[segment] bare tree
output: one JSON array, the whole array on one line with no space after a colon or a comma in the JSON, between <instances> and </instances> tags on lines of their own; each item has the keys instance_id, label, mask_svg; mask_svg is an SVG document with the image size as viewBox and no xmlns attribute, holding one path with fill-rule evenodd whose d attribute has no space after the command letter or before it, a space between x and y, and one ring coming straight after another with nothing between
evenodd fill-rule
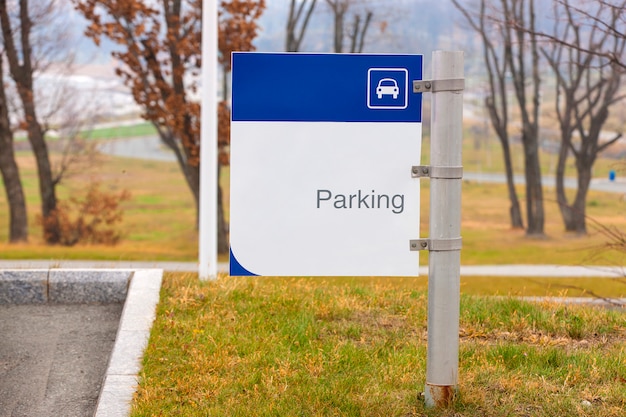
<instances>
[{"instance_id":1,"label":"bare tree","mask_svg":"<svg viewBox=\"0 0 626 417\"><path fill-rule=\"evenodd\" d=\"M4 82L0 87L0 170L3 180L9 208L9 242L13 243L20 242L24 242L28 240L28 223L25 198L18 167L15 158L13 146L13 135L10 123L7 97ZM3 60L0 56L0 79L4 79L4 69Z\"/></svg>"},{"instance_id":2,"label":"bare tree","mask_svg":"<svg viewBox=\"0 0 626 417\"><path fill-rule=\"evenodd\" d=\"M510 50L500 46L497 41L503 39L505 27L489 18L486 9L486 1L482 0L477 14L473 15L456 0L452 1L462 13L474 31L478 33L483 43L483 58L486 70L488 90L484 103L488 111L491 123L501 144L505 169L506 180L510 204L509 213L512 228L524 228L520 205L515 186L511 152L509 129L509 116L507 82L507 75L509 71L509 62L506 55Z\"/></svg>"},{"instance_id":3,"label":"bare tree","mask_svg":"<svg viewBox=\"0 0 626 417\"><path fill-rule=\"evenodd\" d=\"M362 53L365 42L365 37L373 16L373 11L366 9L362 11L357 8L355 0L325 0L332 11L334 26L333 49L335 53L340 53L344 52L346 34L350 41L350 50L345 52L356 53ZM347 29L345 22L352 9L353 23Z\"/></svg>"},{"instance_id":4,"label":"bare tree","mask_svg":"<svg viewBox=\"0 0 626 417\"><path fill-rule=\"evenodd\" d=\"M53 13L55 6L55 1L38 2L36 6L31 10L28 0L19 0L19 5L16 17L12 16L11 4L7 4L7 0L0 0L0 21L6 57L8 62L10 75L16 85L22 108L24 119L24 125L27 130L29 140L35 156L38 170L39 187L44 228L44 237L47 243L53 244L59 242L59 232L58 223L52 220L57 206L57 198L55 188L57 183L53 177L50 161L48 147L44 138L45 131L40 122L35 102L34 85L34 74L39 68L31 39L36 23L40 22L39 18L44 18Z\"/></svg>"},{"instance_id":5,"label":"bare tree","mask_svg":"<svg viewBox=\"0 0 626 417\"><path fill-rule=\"evenodd\" d=\"M504 22L506 23L505 42L509 67L522 124L522 142L524 154L524 166L526 198L527 227L526 232L528 236L543 236L545 220L542 181L539 154L539 123L540 91L541 79L539 73L539 49L536 35L532 33L528 34L523 30L518 28L517 24L535 31L536 23L534 0L502 0Z\"/></svg>"},{"instance_id":6,"label":"bare tree","mask_svg":"<svg viewBox=\"0 0 626 417\"><path fill-rule=\"evenodd\" d=\"M556 186L557 200L566 231L586 234L586 202L594 164L598 155L622 137L621 131L602 143L601 138L602 129L608 117L611 106L626 97L620 94L621 81L626 69L620 66L618 57L623 57L626 49L626 36L616 28L626 15L626 2L622 2L622 7L609 7L603 2L598 2L593 10L584 10L571 6L568 0L555 2L555 26L553 39L560 39L541 49L556 77L556 110L560 131L560 147L556 172ZM573 200L569 202L564 185L566 166L570 153L574 157L577 177L577 188ZM602 53L592 53L598 50Z\"/></svg>"},{"instance_id":7,"label":"bare tree","mask_svg":"<svg viewBox=\"0 0 626 417\"><path fill-rule=\"evenodd\" d=\"M291 0L290 4L289 13L287 21L286 32L285 51L290 52L296 52L300 51L303 39L305 33L310 19L316 4L316 0L302 0L298 2L297 0Z\"/></svg>"},{"instance_id":8,"label":"bare tree","mask_svg":"<svg viewBox=\"0 0 626 417\"><path fill-rule=\"evenodd\" d=\"M485 60L488 68L491 68L490 83L495 86L491 89L492 97L488 97L486 102L494 126L500 138L504 137L508 123L506 119L508 113L507 108L508 92L504 86L505 77L510 77L517 111L519 112L524 160L527 223L526 232L527 236L543 236L545 219L543 200L542 180L539 159L539 103L541 79L539 73L539 49L536 35L521 28L535 28L536 22L534 0L481 0L479 9L472 13L458 1L453 0L456 7L462 11L486 44L485 49ZM507 157L506 143L501 140L505 157L505 165ZM486 31L488 20L495 31ZM510 199L513 191L509 185ZM516 218L511 224L518 225ZM516 200L512 199L512 210Z\"/></svg>"}]
</instances>

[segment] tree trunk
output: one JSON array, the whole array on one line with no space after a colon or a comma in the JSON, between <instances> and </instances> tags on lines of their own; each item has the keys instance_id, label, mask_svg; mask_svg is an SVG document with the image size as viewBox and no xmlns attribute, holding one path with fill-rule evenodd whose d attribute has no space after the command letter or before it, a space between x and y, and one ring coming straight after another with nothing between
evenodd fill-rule
<instances>
[{"instance_id":1,"label":"tree trunk","mask_svg":"<svg viewBox=\"0 0 626 417\"><path fill-rule=\"evenodd\" d=\"M335 13L334 18L334 53L343 53L344 23L345 12L340 6L333 12Z\"/></svg>"},{"instance_id":2,"label":"tree trunk","mask_svg":"<svg viewBox=\"0 0 626 417\"><path fill-rule=\"evenodd\" d=\"M524 144L526 191L527 215L527 236L544 236L544 228L545 218L543 206L543 194L538 151L538 142L535 134L535 138L528 137L523 140Z\"/></svg>"},{"instance_id":3,"label":"tree trunk","mask_svg":"<svg viewBox=\"0 0 626 417\"><path fill-rule=\"evenodd\" d=\"M199 164L193 165L189 164L185 164L185 166L180 166L184 173L189 187L192 193L194 199L197 215L199 212L200 190L200 169ZM196 227L199 223L196 220ZM195 217L198 218L198 215Z\"/></svg>"},{"instance_id":4,"label":"tree trunk","mask_svg":"<svg viewBox=\"0 0 626 417\"><path fill-rule=\"evenodd\" d=\"M217 221L218 247L217 249L219 254L229 254L229 241L228 226L225 220L223 198L223 192L222 188L220 184L221 172L221 168L222 167L218 166L218 183L217 190L218 194L217 199Z\"/></svg>"},{"instance_id":5,"label":"tree trunk","mask_svg":"<svg viewBox=\"0 0 626 417\"><path fill-rule=\"evenodd\" d=\"M510 48L517 44L516 53L508 53L509 67L512 71L514 87L519 109L521 113L522 131L522 139L524 154L524 167L526 183L526 196L527 224L526 235L530 237L545 235L544 228L545 218L543 202L543 196L541 170L539 160L539 102L541 79L539 71L539 57L537 40L534 33L535 21L534 0L530 0L526 10L524 2L517 4L513 1L512 15L508 13L506 15L517 20L523 25L527 18L530 32L527 40L525 29L515 28L508 40ZM530 61L526 53L526 46L530 50ZM526 97L528 89L531 97ZM530 75L526 72L530 70Z\"/></svg>"},{"instance_id":6,"label":"tree trunk","mask_svg":"<svg viewBox=\"0 0 626 417\"><path fill-rule=\"evenodd\" d=\"M577 188L575 197L572 204L568 204L566 199L564 205L559 202L559 206L566 231L582 235L587 234L586 223L586 204L587 196L591 180L591 172L593 164L595 160L590 162L584 161L581 158L577 160Z\"/></svg>"},{"instance_id":7,"label":"tree trunk","mask_svg":"<svg viewBox=\"0 0 626 417\"><path fill-rule=\"evenodd\" d=\"M509 198L511 205L509 211L510 215L511 227L514 229L523 229L524 227L522 216L521 209L514 182L514 177L508 139L506 140L501 140L501 144L503 152L505 167L507 187Z\"/></svg>"},{"instance_id":8,"label":"tree trunk","mask_svg":"<svg viewBox=\"0 0 626 417\"><path fill-rule=\"evenodd\" d=\"M580 235L587 235L586 222L586 203L585 205L587 191L580 188L578 188L576 197L571 205L559 205L560 210L565 228L566 232L571 232Z\"/></svg>"},{"instance_id":9,"label":"tree trunk","mask_svg":"<svg viewBox=\"0 0 626 417\"><path fill-rule=\"evenodd\" d=\"M568 124L561 125L562 133L561 143L556 170L556 196L563 223L566 231L581 234L586 234L586 199L591 179L591 172L593 161L590 165L582 164L580 158L580 154L576 159L578 185L574 201L570 204L565 187L565 172L567 160L569 153L572 134Z\"/></svg>"},{"instance_id":10,"label":"tree trunk","mask_svg":"<svg viewBox=\"0 0 626 417\"><path fill-rule=\"evenodd\" d=\"M566 228L567 231L571 231L581 235L587 234L586 223L586 206L587 196L591 179L591 170L592 164L590 166L578 169L578 187L575 199L572 206L573 210L573 218L569 228Z\"/></svg>"},{"instance_id":11,"label":"tree trunk","mask_svg":"<svg viewBox=\"0 0 626 417\"><path fill-rule=\"evenodd\" d=\"M22 106L29 139L37 164L44 230L44 238L46 243L53 244L58 243L60 239L59 225L54 214L57 207L57 200L55 190L55 182L53 178L47 147L44 138L44 134L37 117L34 100L32 52L30 37L32 23L29 16L28 0L20 0L20 9L19 13L20 23L18 35L20 39L19 46L19 51L13 38L14 34L8 13L6 0L1 0L0 5L0 18L5 47L5 54L9 65L11 76L16 83Z\"/></svg>"},{"instance_id":12,"label":"tree trunk","mask_svg":"<svg viewBox=\"0 0 626 417\"><path fill-rule=\"evenodd\" d=\"M557 202L566 230L571 221L571 216L568 199L566 193L564 181L565 179L565 172L568 154L569 154L569 138L571 137L571 133L568 134L567 126L561 125L561 143L557 162L555 179L556 181L556 194Z\"/></svg>"},{"instance_id":13,"label":"tree trunk","mask_svg":"<svg viewBox=\"0 0 626 417\"><path fill-rule=\"evenodd\" d=\"M32 91L31 94L26 93L21 95L28 127L28 137L35 156L38 170L39 189L41 198L41 202L44 238L47 244L57 244L60 240L60 233L58 220L56 218L57 200L55 186L47 147L42 130L36 118L35 106L32 100Z\"/></svg>"},{"instance_id":14,"label":"tree trunk","mask_svg":"<svg viewBox=\"0 0 626 417\"><path fill-rule=\"evenodd\" d=\"M29 91L23 87L18 87L27 124L28 134L28 138L35 157L38 171L39 193L40 191L43 226L43 233L46 243L51 244L57 244L60 240L60 233L58 220L56 217L57 200L55 186L49 156L47 145L45 141L43 132L37 118L33 100L32 87Z\"/></svg>"},{"instance_id":15,"label":"tree trunk","mask_svg":"<svg viewBox=\"0 0 626 417\"><path fill-rule=\"evenodd\" d=\"M28 239L28 225L26 205L18 167L14 157L12 135L10 131L4 130L4 125L0 131L0 169L4 183L5 190L9 207L9 243L26 242Z\"/></svg>"},{"instance_id":16,"label":"tree trunk","mask_svg":"<svg viewBox=\"0 0 626 417\"><path fill-rule=\"evenodd\" d=\"M344 27L345 14L348 8L349 4L344 0L326 0L331 9L333 17L333 22L334 26L333 33L333 51L336 53L343 53Z\"/></svg>"},{"instance_id":17,"label":"tree trunk","mask_svg":"<svg viewBox=\"0 0 626 417\"><path fill-rule=\"evenodd\" d=\"M20 177L18 166L15 159L13 144L13 138L9 119L9 115L6 96L4 87L0 85L0 169L3 180L9 208L9 243L26 242L28 239L28 223L25 198ZM3 76L4 72L2 65L2 60L0 60L0 75Z\"/></svg>"},{"instance_id":18,"label":"tree trunk","mask_svg":"<svg viewBox=\"0 0 626 417\"><path fill-rule=\"evenodd\" d=\"M582 207L579 202L578 204L559 206L563 222L565 226L565 230L568 232L575 233L581 235L587 234L586 228L585 213L585 206L583 202Z\"/></svg>"}]
</instances>

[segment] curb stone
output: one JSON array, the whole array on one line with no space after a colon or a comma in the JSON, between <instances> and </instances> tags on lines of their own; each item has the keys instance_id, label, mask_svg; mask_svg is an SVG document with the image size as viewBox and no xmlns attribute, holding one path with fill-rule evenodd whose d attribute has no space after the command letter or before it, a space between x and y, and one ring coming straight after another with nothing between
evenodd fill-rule
<instances>
[{"instance_id":1,"label":"curb stone","mask_svg":"<svg viewBox=\"0 0 626 417\"><path fill-rule=\"evenodd\" d=\"M133 275L133 270L98 269L78 269L68 270L60 269L16 270L0 270L0 304L62 303L67 304L98 303L121 303L126 299L128 287Z\"/></svg>"},{"instance_id":2,"label":"curb stone","mask_svg":"<svg viewBox=\"0 0 626 417\"><path fill-rule=\"evenodd\" d=\"M111 355L94 417L124 417L129 415L131 406L132 398L136 388L144 350L147 345L152 324L156 316L156 309L159 299L163 270L153 269L135 270L124 306L115 343Z\"/></svg>"}]
</instances>

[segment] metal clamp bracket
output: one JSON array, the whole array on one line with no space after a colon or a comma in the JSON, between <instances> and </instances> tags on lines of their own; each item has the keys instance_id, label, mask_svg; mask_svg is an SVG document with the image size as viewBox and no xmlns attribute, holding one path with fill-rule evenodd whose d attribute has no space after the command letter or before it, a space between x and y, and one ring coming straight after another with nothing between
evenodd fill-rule
<instances>
[{"instance_id":1,"label":"metal clamp bracket","mask_svg":"<svg viewBox=\"0 0 626 417\"><path fill-rule=\"evenodd\" d=\"M459 92L464 90L465 84L465 78L459 79L452 79L430 80L413 80L413 93L433 92L431 93L447 91L454 92Z\"/></svg>"},{"instance_id":2,"label":"metal clamp bracket","mask_svg":"<svg viewBox=\"0 0 626 417\"><path fill-rule=\"evenodd\" d=\"M427 177L431 178L452 179L461 179L463 176L463 167L461 166L446 167L438 166L413 166L411 170L411 174L412 178L422 178Z\"/></svg>"},{"instance_id":3,"label":"metal clamp bracket","mask_svg":"<svg viewBox=\"0 0 626 417\"><path fill-rule=\"evenodd\" d=\"M454 251L462 249L462 237L457 238L443 239L422 239L410 240L410 251L420 251L424 250L433 251Z\"/></svg>"}]
</instances>

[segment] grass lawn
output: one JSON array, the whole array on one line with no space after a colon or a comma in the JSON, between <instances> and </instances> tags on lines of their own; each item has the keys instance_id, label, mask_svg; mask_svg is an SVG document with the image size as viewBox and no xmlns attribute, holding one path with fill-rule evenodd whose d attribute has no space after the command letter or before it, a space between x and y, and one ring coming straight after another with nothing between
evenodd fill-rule
<instances>
[{"instance_id":1,"label":"grass lawn","mask_svg":"<svg viewBox=\"0 0 626 417\"><path fill-rule=\"evenodd\" d=\"M531 304L512 297L491 298L463 295L461 303L459 396L448 409L427 410L419 396L425 382L427 295L421 282L385 279L343 282L331 279L283 278L221 278L214 282L199 282L194 274L166 274L157 316L145 356L131 416L469 416L623 416L626 404L626 312L545 303Z\"/></svg>"}]
</instances>

